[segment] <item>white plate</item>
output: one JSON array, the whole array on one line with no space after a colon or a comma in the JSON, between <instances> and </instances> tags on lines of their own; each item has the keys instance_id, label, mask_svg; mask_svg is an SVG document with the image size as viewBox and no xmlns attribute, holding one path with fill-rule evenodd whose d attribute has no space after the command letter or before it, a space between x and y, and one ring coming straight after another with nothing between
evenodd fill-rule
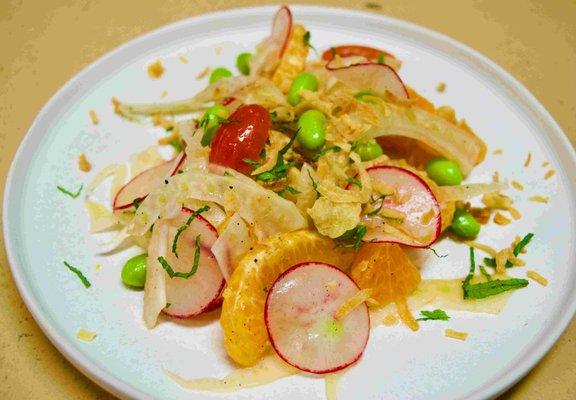
<instances>
[{"instance_id":1,"label":"white plate","mask_svg":"<svg viewBox=\"0 0 576 400\"><path fill-rule=\"evenodd\" d=\"M87 218L80 199L74 201L56 190L57 183L72 187L92 177L76 171L76 155L85 151L97 170L154 142L157 131L123 121L112 113L111 96L134 101L158 101L162 90L168 90L167 100L188 97L206 84L193 77L207 66L224 65L232 68L236 53L250 49L267 33L275 7L234 10L192 18L147 34L111 52L73 78L45 106L30 129L13 162L4 199L4 233L12 271L21 294L38 323L60 351L84 373L115 394L129 398L219 398L223 395L184 392L161 373L164 367L188 377L221 376L231 369L221 344L222 335L214 315L187 322L164 321L153 332L144 329L140 316L142 293L124 289L119 278L120 266L134 248L110 258L94 257L95 243L87 232ZM477 399L493 397L518 380L546 353L574 315L576 279L574 245L575 153L554 120L527 90L499 67L474 51L446 37L405 22L349 10L293 6L295 18L312 32L312 43L320 50L337 43L360 43L388 49L405 62L400 76L434 102L451 104L487 142L491 150L502 147L504 155L491 155L475 170L469 181L489 181L495 169L503 176L524 182L524 192L510 191L524 218L506 227L485 227L479 240L500 247L517 234L537 233L526 257L529 266L550 279L547 289L534 283L515 294L503 314L495 316L451 312L450 323L424 323L416 335L401 327L375 329L362 361L342 379L340 399L408 398L413 399ZM295 375L264 387L229 394L229 398L249 399L256 398L296 399L323 398L323 380ZM436 248L451 255L445 259L430 259L423 272L425 277L463 277L467 270L466 248L444 241ZM61 263L66 259L85 271L94 286L86 290ZM154 82L147 77L145 64L159 57L166 67L165 77ZM471 333L467 342L452 341L442 336L446 326ZM74 337L80 326L99 333L92 343L81 343ZM549 160L558 174L545 182L542 161ZM550 205L528 202L527 197L536 194L550 196ZM102 120L99 126L91 126L87 112L93 108ZM534 155L530 169L521 166L529 151ZM448 84L444 95L433 90L441 80ZM177 59L181 53L191 60L185 65ZM102 271L95 271L96 262L103 265ZM524 268L512 273L523 276Z\"/></svg>"}]
</instances>

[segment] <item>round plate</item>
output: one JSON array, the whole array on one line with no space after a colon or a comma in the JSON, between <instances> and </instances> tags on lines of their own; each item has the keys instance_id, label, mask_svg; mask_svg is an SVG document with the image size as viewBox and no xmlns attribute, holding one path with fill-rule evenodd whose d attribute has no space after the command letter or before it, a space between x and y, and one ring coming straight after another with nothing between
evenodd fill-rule
<instances>
[{"instance_id":1,"label":"round plate","mask_svg":"<svg viewBox=\"0 0 576 400\"><path fill-rule=\"evenodd\" d=\"M116 395L129 398L219 398L216 394L183 391L163 374L162 368L190 377L223 376L233 368L226 357L216 313L188 321L164 321L155 329L147 332L141 320L142 293L124 288L119 279L122 261L139 250L132 248L110 257L95 256L96 239L88 234L88 221L81 198L74 200L56 190L56 184L75 189L109 163L125 161L130 154L154 143L160 130L124 121L113 113L110 97L139 102L160 101L162 91L167 90L166 100L190 97L207 83L194 77L207 66L223 65L233 69L235 54L249 50L267 34L275 7L232 10L188 19L147 34L111 52L70 80L42 109L20 147L10 170L4 202L4 232L11 269L21 294L39 324L58 349L84 373ZM558 126L534 97L506 72L476 52L448 38L409 23L349 10L293 6L294 18L312 31L312 44L320 50L339 43L360 43L389 50L405 62L400 73L403 79L435 103L452 105L490 146L487 158L471 175L468 182L490 182L493 172L524 183L525 191L509 191L523 217L507 227L485 227L478 241L500 247L518 235L533 231L536 235L525 257L529 269L535 269L551 281L546 289L533 282L513 295L504 312L498 316L450 311L451 321L422 323L421 331L413 333L401 326L374 329L363 359L341 379L340 398L482 399L495 396L517 381L547 352L571 319L576 307L575 233L575 153ZM230 393L227 398L309 399L324 396L323 380L299 374L259 388ZM423 269L424 277L463 277L468 270L467 248L445 240L436 246L438 252L450 255L444 259L429 258ZM146 63L160 58L167 70L161 80L148 79ZM64 259L84 271L93 284L87 290L63 264ZM84 151L96 168L90 174L79 173L75 158ZM470 332L466 343L443 337L446 327ZM80 327L97 332L97 338L89 344L74 338ZM549 161L558 174L545 181L543 161ZM550 196L549 205L527 201L532 194ZM93 127L87 115L92 108L99 114L100 124ZM434 91L439 81L448 84L445 94ZM527 169L522 165L530 151L533 161ZM515 269L512 274L523 277L526 269ZM491 154L497 148L503 149L503 155ZM187 55L189 62L183 63L178 56Z\"/></svg>"}]
</instances>

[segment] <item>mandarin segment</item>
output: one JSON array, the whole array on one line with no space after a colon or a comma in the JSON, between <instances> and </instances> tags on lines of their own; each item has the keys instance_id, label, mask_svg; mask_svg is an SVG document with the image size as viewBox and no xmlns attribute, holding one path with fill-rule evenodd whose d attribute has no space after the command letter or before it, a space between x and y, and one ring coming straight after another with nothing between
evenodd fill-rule
<instances>
[{"instance_id":1,"label":"mandarin segment","mask_svg":"<svg viewBox=\"0 0 576 400\"><path fill-rule=\"evenodd\" d=\"M410 295L417 287L421 280L420 272L414 265L398 244L388 243L367 243L362 246L356 255L352 266L351 275L361 289L373 289L372 298L377 301L382 305L392 302L401 301Z\"/></svg>"},{"instance_id":2,"label":"mandarin segment","mask_svg":"<svg viewBox=\"0 0 576 400\"><path fill-rule=\"evenodd\" d=\"M233 273L223 294L224 298L220 322L223 329L226 349L230 357L241 366L249 366L255 364L266 352L270 346L264 319L264 307L268 290L280 274L294 265L311 261L330 264L347 271L354 257L353 251L337 247L333 241L316 233L308 231L297 231L274 236L256 246L241 259Z\"/></svg>"}]
</instances>

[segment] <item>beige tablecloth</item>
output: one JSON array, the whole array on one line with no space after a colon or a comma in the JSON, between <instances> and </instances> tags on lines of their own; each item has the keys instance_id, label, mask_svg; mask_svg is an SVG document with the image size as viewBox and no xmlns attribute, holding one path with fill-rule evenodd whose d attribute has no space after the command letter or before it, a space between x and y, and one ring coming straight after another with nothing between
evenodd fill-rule
<instances>
[{"instance_id":1,"label":"beige tablecloth","mask_svg":"<svg viewBox=\"0 0 576 400\"><path fill-rule=\"evenodd\" d=\"M114 47L142 33L180 19L205 12L263 3L257 1L187 0L0 0L0 190L2 195L7 171L14 154L29 125L41 107L59 87L83 67ZM557 120L572 142L576 143L576 2L572 0L543 1L539 0L513 1L479 0L437 1L381 0L357 1L334 0L322 2L326 5L357 8L410 21L446 34L480 51L509 71L532 91ZM56 350L42 333L20 299L9 272L2 238L0 238L0 397L8 399L97 399L113 398L71 366ZM503 397L511 399L576 399L576 323L573 322L552 350L532 372Z\"/></svg>"}]
</instances>

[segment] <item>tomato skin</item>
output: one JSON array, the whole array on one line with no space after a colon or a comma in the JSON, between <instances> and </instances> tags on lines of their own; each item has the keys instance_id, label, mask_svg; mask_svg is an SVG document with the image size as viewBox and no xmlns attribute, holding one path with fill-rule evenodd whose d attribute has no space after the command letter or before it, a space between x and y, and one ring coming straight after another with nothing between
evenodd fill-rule
<instances>
[{"instance_id":1,"label":"tomato skin","mask_svg":"<svg viewBox=\"0 0 576 400\"><path fill-rule=\"evenodd\" d=\"M372 61L377 60L380 55L390 56L388 57L394 57L391 53L378 49L366 46L356 45L344 45L332 47L322 53L322 60L328 61L332 60L335 53L341 57L358 56L366 57L365 58Z\"/></svg>"},{"instance_id":2,"label":"tomato skin","mask_svg":"<svg viewBox=\"0 0 576 400\"><path fill-rule=\"evenodd\" d=\"M268 139L272 121L269 112L262 106L255 104L241 106L232 113L228 119L229 122L221 124L216 133L212 141L209 162L234 169L245 174L251 173L253 167L242 160L248 158L256 162Z\"/></svg>"}]
</instances>

